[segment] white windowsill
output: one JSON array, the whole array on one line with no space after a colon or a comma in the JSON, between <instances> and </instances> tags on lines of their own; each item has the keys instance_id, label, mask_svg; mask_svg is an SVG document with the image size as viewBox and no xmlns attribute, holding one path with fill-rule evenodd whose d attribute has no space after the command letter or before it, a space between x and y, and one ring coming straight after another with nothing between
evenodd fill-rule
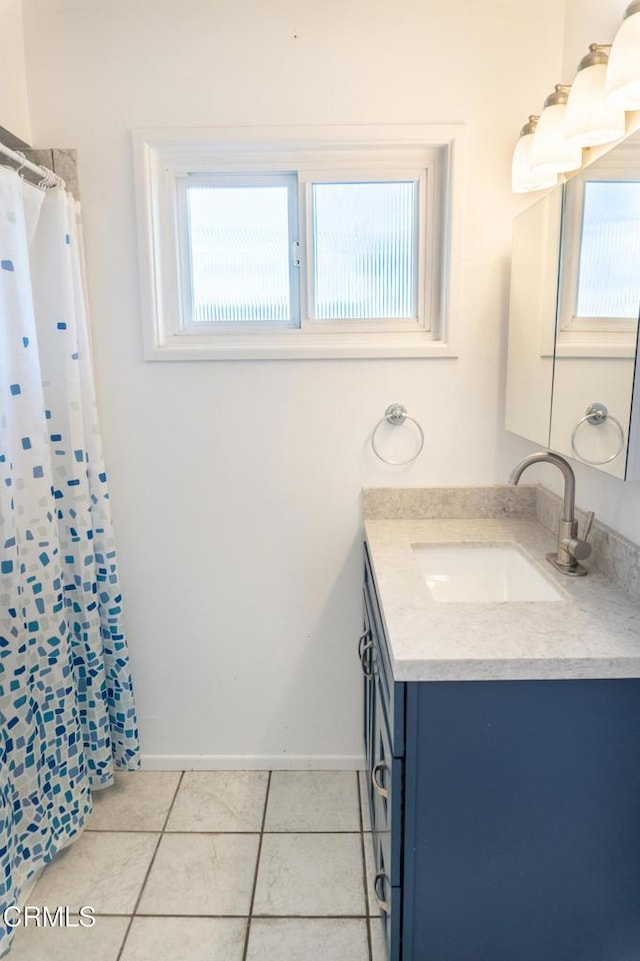
<instances>
[{"instance_id":1,"label":"white windowsill","mask_svg":"<svg viewBox=\"0 0 640 961\"><path fill-rule=\"evenodd\" d=\"M434 340L425 334L358 336L303 335L295 339L290 336L272 334L267 338L230 336L227 340L222 334L219 343L213 344L210 338L200 343L195 343L193 337L185 338L177 337L169 339L163 344L147 345L144 359L153 361L200 360L277 360L394 358L456 358L460 353L453 344Z\"/></svg>"}]
</instances>

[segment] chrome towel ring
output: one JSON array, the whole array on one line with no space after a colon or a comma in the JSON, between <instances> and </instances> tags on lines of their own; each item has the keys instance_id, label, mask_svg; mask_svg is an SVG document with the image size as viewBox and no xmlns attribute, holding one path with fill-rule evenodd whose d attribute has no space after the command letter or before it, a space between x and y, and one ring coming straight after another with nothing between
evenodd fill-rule
<instances>
[{"instance_id":1,"label":"chrome towel ring","mask_svg":"<svg viewBox=\"0 0 640 961\"><path fill-rule=\"evenodd\" d=\"M388 406L383 417L376 425L371 436L371 445L374 452L379 459L385 463L396 466L402 466L407 465L415 461L422 451L424 446L424 433L420 425L415 418L409 416L403 404L395 403ZM412 422L417 429L419 436L419 445L417 451L412 457L401 461L388 459L381 454L378 449L376 443L376 434L382 424L386 423L392 426L398 426L402 425L407 421Z\"/></svg>"},{"instance_id":2,"label":"chrome towel ring","mask_svg":"<svg viewBox=\"0 0 640 961\"><path fill-rule=\"evenodd\" d=\"M619 421L609 413L607 407L598 401L589 405L584 416L579 419L572 432L571 439L571 448L578 459L587 464L594 466L601 466L610 463L617 458L624 448L626 440L624 429ZM608 419L616 426L620 435L620 442L614 453L604 460L590 460L579 453L576 447L576 435L583 424L588 423L593 426L602 426Z\"/></svg>"}]
</instances>

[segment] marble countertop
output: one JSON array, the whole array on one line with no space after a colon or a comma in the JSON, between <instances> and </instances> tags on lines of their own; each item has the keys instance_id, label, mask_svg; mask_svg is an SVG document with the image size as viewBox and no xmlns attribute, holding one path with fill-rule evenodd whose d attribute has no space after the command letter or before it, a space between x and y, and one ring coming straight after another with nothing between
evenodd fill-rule
<instances>
[{"instance_id":1,"label":"marble countertop","mask_svg":"<svg viewBox=\"0 0 640 961\"><path fill-rule=\"evenodd\" d=\"M640 604L595 569L585 577L573 578L556 572L544 557L556 546L556 536L536 520L515 518L467 519L365 520L365 532L396 681L613 678L640 677ZM430 598L410 545L418 543L515 544L555 585L567 598L559 602L439 603Z\"/></svg>"}]
</instances>

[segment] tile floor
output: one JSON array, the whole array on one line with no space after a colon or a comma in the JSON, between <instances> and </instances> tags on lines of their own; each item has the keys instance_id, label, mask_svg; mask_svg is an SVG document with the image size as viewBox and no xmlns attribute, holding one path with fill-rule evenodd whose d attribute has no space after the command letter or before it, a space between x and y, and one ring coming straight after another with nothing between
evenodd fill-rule
<instances>
[{"instance_id":1,"label":"tile floor","mask_svg":"<svg viewBox=\"0 0 640 961\"><path fill-rule=\"evenodd\" d=\"M97 911L94 928L20 928L9 956L12 961L305 961L380 961L384 958L380 924L367 877L372 877L371 834L362 773L348 772L146 772L116 775L116 785L95 795L94 812L82 837L47 867L28 899L30 905L68 905L73 911L90 904Z\"/></svg>"}]
</instances>

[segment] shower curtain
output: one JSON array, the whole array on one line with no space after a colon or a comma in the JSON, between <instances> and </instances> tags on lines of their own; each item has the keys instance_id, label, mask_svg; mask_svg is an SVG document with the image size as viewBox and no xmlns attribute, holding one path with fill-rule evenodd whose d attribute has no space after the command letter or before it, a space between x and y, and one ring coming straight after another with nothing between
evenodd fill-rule
<instances>
[{"instance_id":1,"label":"shower curtain","mask_svg":"<svg viewBox=\"0 0 640 961\"><path fill-rule=\"evenodd\" d=\"M75 202L61 188L46 192L23 181L16 172L0 166L0 921L5 907L18 903L29 879L80 832L91 809L91 789L110 784L114 768L135 769L138 763L138 736L111 525L107 478L103 466L89 349L81 259L81 243ZM0 955L7 950L11 932L0 922Z\"/></svg>"}]
</instances>

